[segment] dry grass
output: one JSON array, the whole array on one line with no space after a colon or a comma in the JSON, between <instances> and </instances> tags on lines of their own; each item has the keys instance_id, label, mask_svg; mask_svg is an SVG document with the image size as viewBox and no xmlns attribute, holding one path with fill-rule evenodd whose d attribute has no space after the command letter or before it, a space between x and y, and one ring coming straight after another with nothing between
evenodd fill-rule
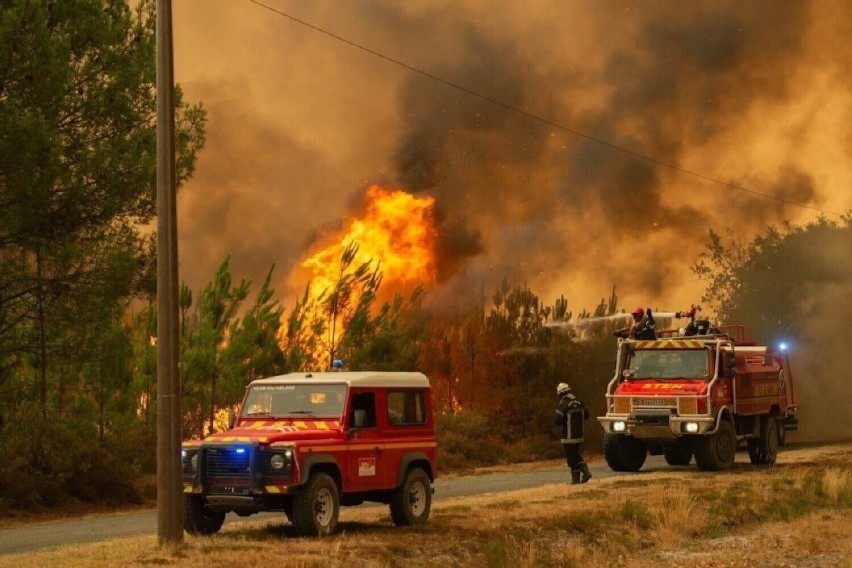
<instances>
[{"instance_id":1,"label":"dry grass","mask_svg":"<svg viewBox=\"0 0 852 568\"><path fill-rule=\"evenodd\" d=\"M852 518L851 447L845 451L767 468L739 467L729 472L707 474L696 471L645 473L629 478L597 478L583 487L561 484L504 493L451 499L434 503L431 524L421 529L392 527L385 507L346 509L341 513L341 534L323 539L297 537L286 522L231 522L222 533L211 538L188 537L180 547L158 548L155 537L132 538L33 554L0 556L0 566L258 566L279 564L296 567L449 566L527 567L552 566L749 566L754 565L851 566L852 544L846 535Z\"/></svg>"},{"instance_id":2,"label":"dry grass","mask_svg":"<svg viewBox=\"0 0 852 568\"><path fill-rule=\"evenodd\" d=\"M852 473L849 469L829 468L825 472L822 482L822 487L827 499L833 504L837 504L845 500L848 507L848 501L852 492Z\"/></svg>"},{"instance_id":3,"label":"dry grass","mask_svg":"<svg viewBox=\"0 0 852 568\"><path fill-rule=\"evenodd\" d=\"M680 486L662 496L651 508L651 514L654 520L653 526L656 539L665 546L672 546L681 544L685 540L690 540L700 535L699 528L706 525L707 512L700 507L696 496L685 487Z\"/></svg>"}]
</instances>

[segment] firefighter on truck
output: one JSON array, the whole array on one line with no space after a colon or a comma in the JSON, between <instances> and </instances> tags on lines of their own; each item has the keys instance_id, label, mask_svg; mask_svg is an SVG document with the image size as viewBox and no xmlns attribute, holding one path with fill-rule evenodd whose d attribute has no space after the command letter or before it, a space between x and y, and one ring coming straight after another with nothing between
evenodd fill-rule
<instances>
[{"instance_id":1,"label":"firefighter on truck","mask_svg":"<svg viewBox=\"0 0 852 568\"><path fill-rule=\"evenodd\" d=\"M664 455L668 464L682 467L694 461L700 470L721 470L732 466L739 442L746 441L751 464L769 465L775 462L778 448L785 440L786 430L797 430L797 399L788 353L757 343L744 325L710 326L709 321L694 319L701 307L693 306L674 315L691 319L685 329L658 331L652 340L627 336L618 338L616 369L606 391L606 415L598 418L604 430L604 455L609 466L616 471L638 471L649 455Z\"/></svg>"}]
</instances>

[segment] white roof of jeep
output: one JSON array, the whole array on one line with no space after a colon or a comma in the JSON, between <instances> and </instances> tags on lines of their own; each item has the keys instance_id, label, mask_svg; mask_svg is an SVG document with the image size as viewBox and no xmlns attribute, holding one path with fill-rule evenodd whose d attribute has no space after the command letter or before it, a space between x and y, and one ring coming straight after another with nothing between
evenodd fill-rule
<instances>
[{"instance_id":1,"label":"white roof of jeep","mask_svg":"<svg viewBox=\"0 0 852 568\"><path fill-rule=\"evenodd\" d=\"M311 383L318 384L343 383L351 387L409 387L429 388L429 380L423 373L415 372L354 372L342 371L340 372L296 372L252 381L251 385L290 384L304 384Z\"/></svg>"}]
</instances>

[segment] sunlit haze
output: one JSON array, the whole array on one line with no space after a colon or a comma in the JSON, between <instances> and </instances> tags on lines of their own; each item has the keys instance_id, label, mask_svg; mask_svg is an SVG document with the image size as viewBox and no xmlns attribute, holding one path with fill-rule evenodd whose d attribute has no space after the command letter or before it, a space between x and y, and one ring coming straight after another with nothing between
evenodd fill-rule
<instances>
[{"instance_id":1,"label":"sunlit haze","mask_svg":"<svg viewBox=\"0 0 852 568\"><path fill-rule=\"evenodd\" d=\"M750 238L773 224L813 220L820 213L785 201L843 214L852 206L852 143L846 127L852 117L850 5L841 2L751 3L681 2L536 3L448 2L300 2L268 0L268 5L387 56L545 120L677 167L783 199L773 200L666 167L483 100L299 24L248 1L183 0L174 4L176 77L189 101L202 101L209 113L208 138L195 174L179 194L180 277L197 289L229 253L234 274L258 281L276 261L276 288L286 306L305 285L293 276L322 249L334 245L365 211L366 192L375 184L434 201L435 259L430 298L437 305L451 305L503 280L526 284L547 303L564 293L572 310L594 307L616 285L620 305L646 304L670 311L698 301L702 287L689 270L706 243L709 228Z\"/></svg>"}]
</instances>

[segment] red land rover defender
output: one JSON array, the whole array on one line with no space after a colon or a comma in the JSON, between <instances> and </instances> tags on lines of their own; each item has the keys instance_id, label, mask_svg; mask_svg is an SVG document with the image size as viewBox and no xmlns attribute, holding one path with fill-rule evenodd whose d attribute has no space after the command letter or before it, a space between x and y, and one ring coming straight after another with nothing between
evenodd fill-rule
<instances>
[{"instance_id":1,"label":"red land rover defender","mask_svg":"<svg viewBox=\"0 0 852 568\"><path fill-rule=\"evenodd\" d=\"M183 442L182 461L185 531L194 534L212 534L219 530L228 511L244 516L263 511L283 511L301 535L325 535L336 531L339 507L374 501L389 504L392 521L397 525L419 525L428 522L434 480L437 473L436 442L429 381L423 374L412 372L325 372L321 373L295 373L257 380L248 385L239 414L229 430L198 440Z\"/></svg>"}]
</instances>

